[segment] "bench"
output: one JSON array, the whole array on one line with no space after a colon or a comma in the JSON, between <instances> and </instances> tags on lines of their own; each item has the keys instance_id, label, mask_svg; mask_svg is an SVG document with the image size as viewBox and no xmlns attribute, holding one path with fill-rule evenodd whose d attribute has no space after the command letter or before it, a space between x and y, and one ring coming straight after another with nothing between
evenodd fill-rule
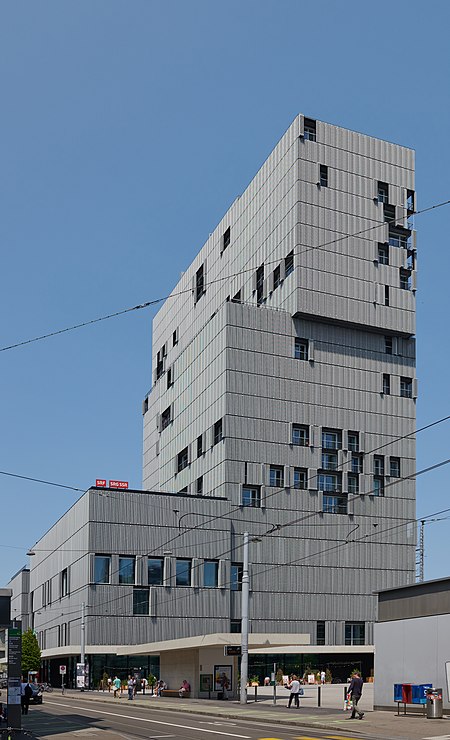
<instances>
[{"instance_id":1,"label":"bench","mask_svg":"<svg viewBox=\"0 0 450 740\"><path fill-rule=\"evenodd\" d=\"M170 689L163 689L161 692L161 696L166 697L179 698L190 698L190 692L184 692L183 696L181 697L179 695L179 688L178 690Z\"/></svg>"}]
</instances>

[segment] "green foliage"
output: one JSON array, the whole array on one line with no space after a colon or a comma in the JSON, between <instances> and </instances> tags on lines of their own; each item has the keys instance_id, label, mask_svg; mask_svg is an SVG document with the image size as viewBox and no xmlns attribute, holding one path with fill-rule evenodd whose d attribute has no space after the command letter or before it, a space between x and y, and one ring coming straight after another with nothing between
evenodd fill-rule
<instances>
[{"instance_id":1,"label":"green foliage","mask_svg":"<svg viewBox=\"0 0 450 740\"><path fill-rule=\"evenodd\" d=\"M283 683L283 670L280 668L279 667L276 673L276 682L278 685L282 685Z\"/></svg>"},{"instance_id":2,"label":"green foliage","mask_svg":"<svg viewBox=\"0 0 450 740\"><path fill-rule=\"evenodd\" d=\"M155 685L157 681L155 676L151 673L150 673L147 680L148 680L148 685L151 687L155 686Z\"/></svg>"},{"instance_id":3,"label":"green foliage","mask_svg":"<svg viewBox=\"0 0 450 740\"><path fill-rule=\"evenodd\" d=\"M325 674L326 672L325 682L327 683L331 683L332 681L332 676L331 672L327 667Z\"/></svg>"},{"instance_id":4,"label":"green foliage","mask_svg":"<svg viewBox=\"0 0 450 740\"><path fill-rule=\"evenodd\" d=\"M41 651L36 636L30 628L24 632L22 636L22 662L21 667L22 671L25 676L30 671L39 671L41 663Z\"/></svg>"}]
</instances>

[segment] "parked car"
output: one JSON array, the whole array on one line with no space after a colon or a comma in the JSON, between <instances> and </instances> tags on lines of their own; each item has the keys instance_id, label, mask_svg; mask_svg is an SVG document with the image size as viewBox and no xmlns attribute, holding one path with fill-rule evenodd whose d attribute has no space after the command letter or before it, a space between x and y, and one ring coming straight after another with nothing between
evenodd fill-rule
<instances>
[{"instance_id":1,"label":"parked car","mask_svg":"<svg viewBox=\"0 0 450 740\"><path fill-rule=\"evenodd\" d=\"M32 687L33 694L30 698L30 704L42 704L43 702L43 695L41 690L39 686L33 683L29 685Z\"/></svg>"}]
</instances>

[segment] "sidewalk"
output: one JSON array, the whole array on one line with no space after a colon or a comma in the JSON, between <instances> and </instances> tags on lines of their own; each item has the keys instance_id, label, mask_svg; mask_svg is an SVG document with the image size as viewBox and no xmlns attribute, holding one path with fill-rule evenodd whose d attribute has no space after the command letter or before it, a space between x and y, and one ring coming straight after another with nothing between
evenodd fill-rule
<instances>
[{"instance_id":1,"label":"sidewalk","mask_svg":"<svg viewBox=\"0 0 450 740\"><path fill-rule=\"evenodd\" d=\"M271 722L283 725L298 726L335 731L341 734L369 735L384 738L395 738L401 740L422 740L426 738L450 738L450 716L440 720L428 720L421 714L410 714L397 716L396 706L390 711L377 711L367 710L365 703L361 699L361 711L365 712L363 721L349 720L350 712L328 707L306 706L306 700L299 710L292 707L287 709L287 693L280 696L275 706L268 696L257 702L251 701L245 706L234 700L224 701L197 699L156 698L148 694L144 696L138 694L133 701L133 706L148 709L197 714L230 719L242 719L255 722ZM120 699L114 700L112 693L91 691L81 693L74 690L67 690L63 698L57 690L51 696L59 699L72 701L76 698L108 704L120 704L124 708L128 703L126 692Z\"/></svg>"}]
</instances>

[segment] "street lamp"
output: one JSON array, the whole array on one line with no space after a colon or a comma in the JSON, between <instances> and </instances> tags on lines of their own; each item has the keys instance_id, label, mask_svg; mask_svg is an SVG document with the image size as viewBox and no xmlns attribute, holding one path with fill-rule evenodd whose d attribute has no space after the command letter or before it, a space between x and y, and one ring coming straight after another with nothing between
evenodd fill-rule
<instances>
[{"instance_id":1,"label":"street lamp","mask_svg":"<svg viewBox=\"0 0 450 740\"><path fill-rule=\"evenodd\" d=\"M240 701L241 704L247 704L248 663L248 645L249 623L249 541L256 542L261 542L259 538L255 537L250 540L248 532L244 532L243 557L242 593L241 604L241 668Z\"/></svg>"}]
</instances>

